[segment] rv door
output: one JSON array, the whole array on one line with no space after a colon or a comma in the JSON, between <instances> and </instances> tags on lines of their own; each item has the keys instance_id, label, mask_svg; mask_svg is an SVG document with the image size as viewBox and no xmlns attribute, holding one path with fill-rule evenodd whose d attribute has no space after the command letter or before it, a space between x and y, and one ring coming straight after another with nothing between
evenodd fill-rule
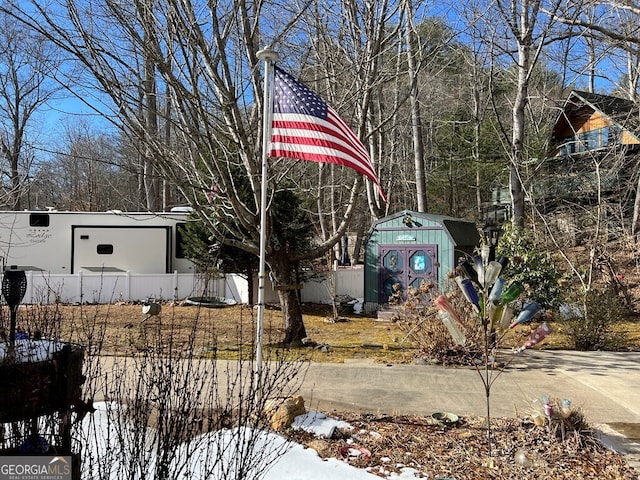
<instances>
[{"instance_id":1,"label":"rv door","mask_svg":"<svg viewBox=\"0 0 640 480\"><path fill-rule=\"evenodd\" d=\"M105 273L109 272L128 271L132 273L150 274L171 273L171 227L149 227L145 226L135 227L109 226L72 226L72 259L71 263L72 273L76 273L80 270Z\"/></svg>"}]
</instances>

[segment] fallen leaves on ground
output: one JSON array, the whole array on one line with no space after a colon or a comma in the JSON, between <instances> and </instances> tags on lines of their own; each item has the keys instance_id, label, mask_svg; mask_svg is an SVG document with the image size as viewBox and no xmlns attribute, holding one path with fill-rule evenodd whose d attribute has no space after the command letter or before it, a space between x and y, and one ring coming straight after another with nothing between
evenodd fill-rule
<instances>
[{"instance_id":1,"label":"fallen leaves on ground","mask_svg":"<svg viewBox=\"0 0 640 480\"><path fill-rule=\"evenodd\" d=\"M567 436L564 440L553 437L545 428L537 427L530 421L511 418L492 419L491 457L488 450L486 420L479 418L461 418L457 424L448 427L435 424L431 418L408 416L392 416L365 414L353 412L333 412L331 416L349 423L353 429L337 429L332 438L319 438L301 430L292 432L293 439L315 449L322 458L338 458L383 477L407 467L415 469L429 479L444 478L458 480L511 479L613 479L636 480L640 478L640 472L629 466L624 457L605 448L598 440L595 432L584 432ZM351 455L345 456L345 446L350 447Z\"/></svg>"}]
</instances>

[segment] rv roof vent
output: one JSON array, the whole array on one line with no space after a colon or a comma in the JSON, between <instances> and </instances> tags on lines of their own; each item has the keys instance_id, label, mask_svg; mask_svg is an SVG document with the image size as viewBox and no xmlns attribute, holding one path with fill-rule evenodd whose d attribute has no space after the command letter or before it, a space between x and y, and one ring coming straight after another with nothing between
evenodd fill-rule
<instances>
[{"instance_id":1,"label":"rv roof vent","mask_svg":"<svg viewBox=\"0 0 640 480\"><path fill-rule=\"evenodd\" d=\"M113 209L109 210L107 210L106 213L121 214L122 212L121 210Z\"/></svg>"},{"instance_id":2,"label":"rv roof vent","mask_svg":"<svg viewBox=\"0 0 640 480\"><path fill-rule=\"evenodd\" d=\"M175 206L177 207L172 207L170 211L174 213L188 213L193 211L193 208L188 206Z\"/></svg>"}]
</instances>

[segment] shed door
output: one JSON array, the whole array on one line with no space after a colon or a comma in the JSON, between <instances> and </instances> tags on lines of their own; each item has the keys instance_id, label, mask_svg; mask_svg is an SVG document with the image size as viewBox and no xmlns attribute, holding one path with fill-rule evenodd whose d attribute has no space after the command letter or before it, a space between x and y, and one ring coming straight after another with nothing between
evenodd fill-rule
<instances>
[{"instance_id":1,"label":"shed door","mask_svg":"<svg viewBox=\"0 0 640 480\"><path fill-rule=\"evenodd\" d=\"M389 302L389 297L398 290L405 296L408 287L418 288L423 281L431 281L437 284L437 244L427 245L379 245L378 272L378 281L379 303L384 304Z\"/></svg>"}]
</instances>

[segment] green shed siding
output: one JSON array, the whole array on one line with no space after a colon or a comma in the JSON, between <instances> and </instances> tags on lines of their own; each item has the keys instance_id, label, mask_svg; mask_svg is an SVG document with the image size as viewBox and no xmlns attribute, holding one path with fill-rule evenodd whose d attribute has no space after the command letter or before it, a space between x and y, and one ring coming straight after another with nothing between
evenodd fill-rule
<instances>
[{"instance_id":1,"label":"green shed siding","mask_svg":"<svg viewBox=\"0 0 640 480\"><path fill-rule=\"evenodd\" d=\"M448 273L454 270L459 258L471 253L479 243L480 238L475 224L469 221L408 211L404 211L384 218L375 223L370 231L365 250L365 269L364 280L365 306L369 305L368 309L372 310L371 305L378 305L379 285L378 273L379 263L379 248L383 246L387 247L393 245L403 246L436 245L438 258L437 277L439 288L444 285ZM404 222L407 217L411 218L412 222Z\"/></svg>"}]
</instances>

